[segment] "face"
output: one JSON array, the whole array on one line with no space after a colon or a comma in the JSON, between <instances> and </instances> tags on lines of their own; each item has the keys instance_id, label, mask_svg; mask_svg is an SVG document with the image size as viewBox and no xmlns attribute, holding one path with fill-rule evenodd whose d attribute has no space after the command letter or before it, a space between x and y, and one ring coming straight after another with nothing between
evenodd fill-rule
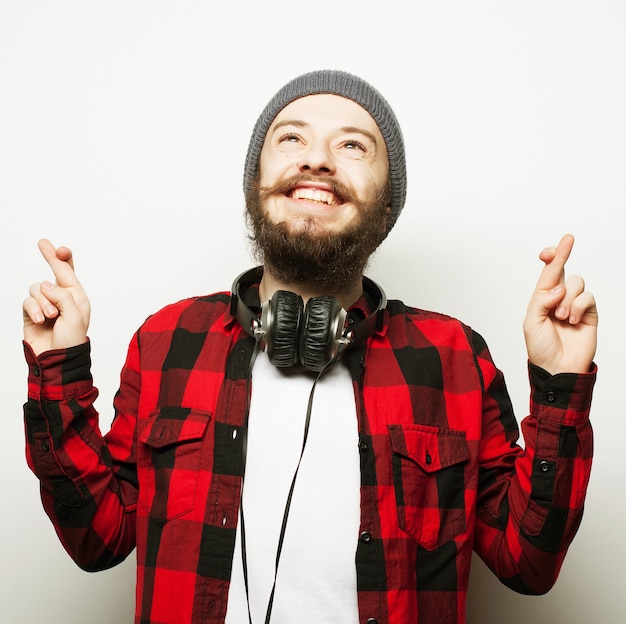
<instances>
[{"instance_id":1,"label":"face","mask_svg":"<svg viewBox=\"0 0 626 624\"><path fill-rule=\"evenodd\" d=\"M257 257L274 276L285 283L311 283L328 294L337 294L355 287L361 277L368 260L385 236L391 189L389 185L387 153L384 140L376 124L367 111L350 100L335 95L313 95L296 100L281 111L268 131L261 155L259 185L247 196L247 214Z\"/></svg>"},{"instance_id":2,"label":"face","mask_svg":"<svg viewBox=\"0 0 626 624\"><path fill-rule=\"evenodd\" d=\"M353 101L336 95L320 94L301 98L289 104L276 117L268 131L260 157L261 188L278 190L268 196L265 206L268 216L275 222L286 222L295 231L306 225L310 229L318 229L326 235L331 232L340 232L360 217L358 202L370 203L377 200L386 185L388 177L388 160L384 140L376 123L367 111Z\"/></svg>"}]
</instances>

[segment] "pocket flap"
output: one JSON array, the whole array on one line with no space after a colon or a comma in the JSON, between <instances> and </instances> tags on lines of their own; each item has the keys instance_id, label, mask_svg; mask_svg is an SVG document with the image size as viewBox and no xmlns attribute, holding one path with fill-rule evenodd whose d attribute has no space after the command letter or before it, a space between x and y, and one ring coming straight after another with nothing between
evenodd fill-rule
<instances>
[{"instance_id":1,"label":"pocket flap","mask_svg":"<svg viewBox=\"0 0 626 624\"><path fill-rule=\"evenodd\" d=\"M397 454L403 456L415 462L426 472L434 472L452 465L469 460L469 451L464 431L417 425L388 425L392 449Z\"/></svg>"},{"instance_id":2,"label":"pocket flap","mask_svg":"<svg viewBox=\"0 0 626 624\"><path fill-rule=\"evenodd\" d=\"M154 448L162 448L170 445L202 438L211 419L211 413L185 408L175 407L177 408L164 408L152 414L146 426L140 436L140 441Z\"/></svg>"}]
</instances>

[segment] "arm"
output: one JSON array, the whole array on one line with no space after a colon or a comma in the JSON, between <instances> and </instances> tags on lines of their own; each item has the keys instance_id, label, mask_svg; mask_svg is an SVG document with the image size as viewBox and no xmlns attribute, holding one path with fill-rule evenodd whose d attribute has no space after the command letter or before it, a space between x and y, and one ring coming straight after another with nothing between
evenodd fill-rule
<instances>
[{"instance_id":1,"label":"arm","mask_svg":"<svg viewBox=\"0 0 626 624\"><path fill-rule=\"evenodd\" d=\"M47 241L42 241L39 247L55 273L56 285L46 282L32 286L30 296L24 303L25 335L25 355L29 367L28 400L24 408L27 443L26 453L29 466L40 480L42 501L64 546L79 566L91 571L106 568L122 561L134 547L134 513L136 501L136 477L134 473L134 430L131 425L133 405L137 404L139 388L138 375L127 365L122 379L123 384L116 402L126 410L125 417L117 417L106 441L101 434L94 404L97 394L91 378L89 347L86 337L89 315L89 303L74 274L70 251L65 248L56 249Z\"/></svg>"},{"instance_id":2,"label":"arm","mask_svg":"<svg viewBox=\"0 0 626 624\"><path fill-rule=\"evenodd\" d=\"M483 432L480 453L480 469L475 540L475 550L503 583L520 593L541 594L549 590L555 583L568 548L580 524L591 467L593 439L589 416L595 369L585 374L562 373L554 376L530 363L529 370L531 385L530 415L522 421L522 431L525 444L524 450L515 444L519 434L502 375L491 361L485 348L479 356L480 365L487 384L484 394Z\"/></svg>"},{"instance_id":3,"label":"arm","mask_svg":"<svg viewBox=\"0 0 626 624\"><path fill-rule=\"evenodd\" d=\"M574 238L566 234L555 248L546 248L539 256L545 264L530 301L524 327L528 352L531 388L530 415L522 423L525 451L511 445L517 440L517 430L502 376L495 368L486 349L478 356L486 384L478 510L476 550L503 582L518 591L526 593L544 593L555 582L567 550L580 523L591 466L593 440L589 418L592 390L595 380L595 367L592 362L596 349L597 312L593 295L584 291L584 281L578 275L565 280L564 267L571 252Z\"/></svg>"}]
</instances>

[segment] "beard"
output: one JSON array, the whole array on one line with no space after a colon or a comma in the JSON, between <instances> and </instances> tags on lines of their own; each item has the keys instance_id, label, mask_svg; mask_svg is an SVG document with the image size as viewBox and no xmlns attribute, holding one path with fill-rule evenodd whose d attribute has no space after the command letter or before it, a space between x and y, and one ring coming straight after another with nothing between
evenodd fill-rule
<instances>
[{"instance_id":1,"label":"beard","mask_svg":"<svg viewBox=\"0 0 626 624\"><path fill-rule=\"evenodd\" d=\"M312 176L298 175L278 183L271 188L255 186L246 197L246 213L254 255L277 280L287 284L309 284L326 294L335 294L350 291L360 280L371 256L386 236L386 224L391 193L391 187L389 183L370 201L359 200L350 189L334 178L325 178L324 182L331 185L335 195L357 207L358 218L339 232L329 231L324 225L324 219L313 216L298 217L297 223L272 221L265 209L266 202L272 195L282 195L301 182L315 180Z\"/></svg>"}]
</instances>

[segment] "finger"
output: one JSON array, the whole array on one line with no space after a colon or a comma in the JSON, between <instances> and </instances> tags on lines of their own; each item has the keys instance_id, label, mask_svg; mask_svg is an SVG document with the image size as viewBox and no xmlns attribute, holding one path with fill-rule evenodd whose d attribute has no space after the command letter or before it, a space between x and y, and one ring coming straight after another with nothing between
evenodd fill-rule
<instances>
[{"instance_id":1,"label":"finger","mask_svg":"<svg viewBox=\"0 0 626 624\"><path fill-rule=\"evenodd\" d=\"M72 252L66 247L59 247L57 250L50 241L46 239L42 239L38 242L38 246L44 258L53 271L56 280L59 285L64 286L79 285L74 270Z\"/></svg>"},{"instance_id":2,"label":"finger","mask_svg":"<svg viewBox=\"0 0 626 624\"><path fill-rule=\"evenodd\" d=\"M70 289L45 281L41 283L42 297L48 300L57 312L55 316L49 316L45 307L44 308L47 318L53 318L56 316L61 315L69 325L80 322L80 312L78 308L76 299Z\"/></svg>"},{"instance_id":3,"label":"finger","mask_svg":"<svg viewBox=\"0 0 626 624\"><path fill-rule=\"evenodd\" d=\"M71 249L65 246L59 246L56 250L57 257L61 260L67 262L74 271L73 255Z\"/></svg>"},{"instance_id":4,"label":"finger","mask_svg":"<svg viewBox=\"0 0 626 624\"><path fill-rule=\"evenodd\" d=\"M36 305L40 314L41 314L46 318L55 318L60 313L58 309L48 297L47 293L53 285L49 282L31 284L29 291L31 302L29 302L29 310L38 316L35 306Z\"/></svg>"},{"instance_id":5,"label":"finger","mask_svg":"<svg viewBox=\"0 0 626 624\"><path fill-rule=\"evenodd\" d=\"M556 248L548 248L543 250L540 254L540 258L545 264L537 283L537 290L551 290L564 283L564 267L570 255L574 242L574 237L570 234L566 234L559 242Z\"/></svg>"},{"instance_id":6,"label":"finger","mask_svg":"<svg viewBox=\"0 0 626 624\"><path fill-rule=\"evenodd\" d=\"M585 284L583 278L577 274L567 279L564 291L564 296L558 304L555 311L555 315L558 319L565 320L571 320L572 312L572 304L576 298L584 292Z\"/></svg>"},{"instance_id":7,"label":"finger","mask_svg":"<svg viewBox=\"0 0 626 624\"><path fill-rule=\"evenodd\" d=\"M584 321L586 323L592 325L597 325L598 319L595 297L590 293L585 291L573 300L570 307L569 322L574 325Z\"/></svg>"},{"instance_id":8,"label":"finger","mask_svg":"<svg viewBox=\"0 0 626 624\"><path fill-rule=\"evenodd\" d=\"M37 325L44 323L46 318L38 301L33 297L28 296L23 303L23 309L24 323L26 324L30 322Z\"/></svg>"},{"instance_id":9,"label":"finger","mask_svg":"<svg viewBox=\"0 0 626 624\"><path fill-rule=\"evenodd\" d=\"M50 301L58 311L57 317L53 319L45 319L36 325L48 326L49 332L37 330L29 319L35 318L39 321L36 310L37 302L34 297L27 299L24 303L24 339L32 346L37 342L39 351L47 349L66 348L86 342L89 323L90 310L89 301L79 289L60 286L44 281L41 285L42 296Z\"/></svg>"}]
</instances>

